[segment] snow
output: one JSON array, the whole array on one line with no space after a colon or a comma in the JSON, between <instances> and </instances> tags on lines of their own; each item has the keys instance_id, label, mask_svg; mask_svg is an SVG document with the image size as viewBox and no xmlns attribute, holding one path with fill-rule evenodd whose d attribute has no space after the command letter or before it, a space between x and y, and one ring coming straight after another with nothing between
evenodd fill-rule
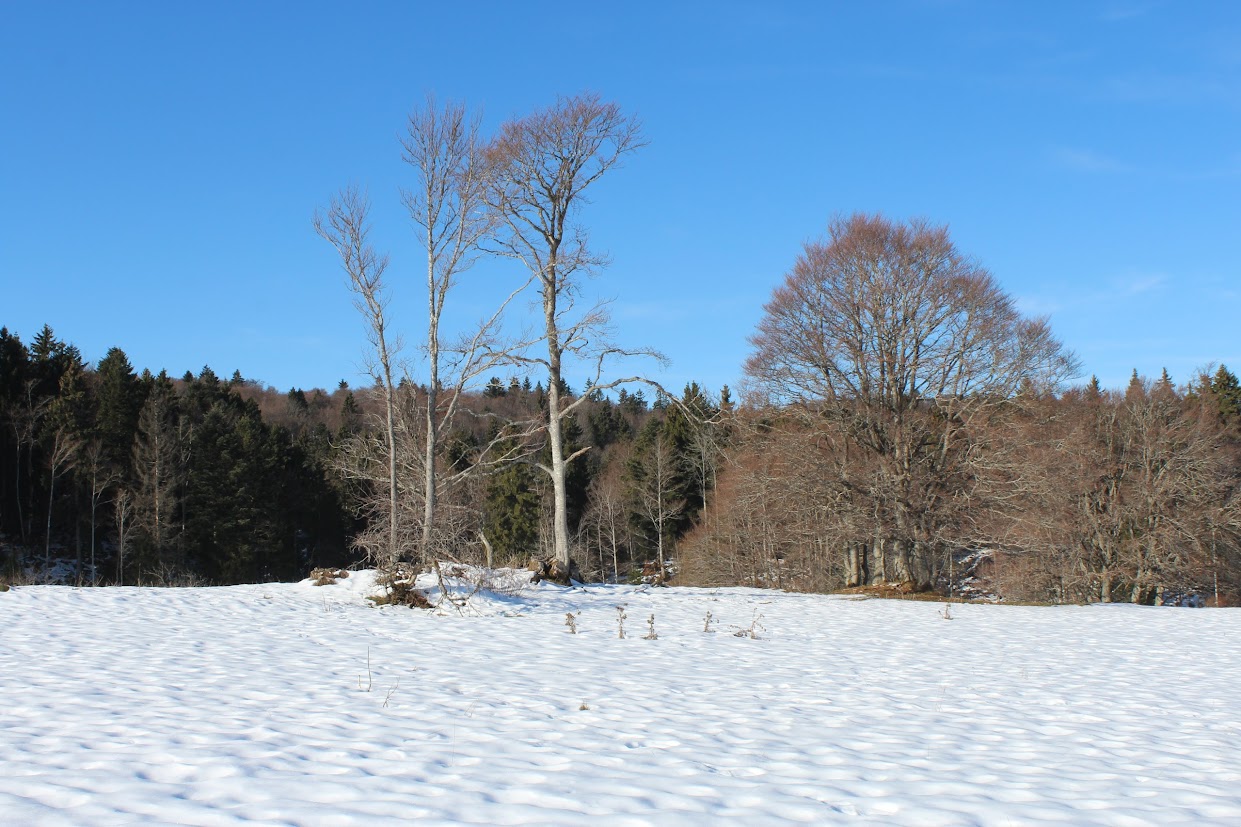
<instances>
[{"instance_id":1,"label":"snow","mask_svg":"<svg viewBox=\"0 0 1241 827\"><path fill-rule=\"evenodd\" d=\"M840 824L929 825L1241 824L1241 611L1105 606L1055 608L955 605L946 621L942 604L786 594L759 590L593 586L568 590L507 575L508 594L480 591L461 614L367 605L374 576L361 571L333 585L279 584L193 589L18 587L0 594L0 823L7 825L367 825L388 824L589 825ZM617 605L626 608L626 639L617 638ZM565 625L565 613L578 611L576 636ZM653 613L658 639L644 640ZM757 617L756 637L738 637ZM703 631L707 611L719 622Z\"/></svg>"}]
</instances>

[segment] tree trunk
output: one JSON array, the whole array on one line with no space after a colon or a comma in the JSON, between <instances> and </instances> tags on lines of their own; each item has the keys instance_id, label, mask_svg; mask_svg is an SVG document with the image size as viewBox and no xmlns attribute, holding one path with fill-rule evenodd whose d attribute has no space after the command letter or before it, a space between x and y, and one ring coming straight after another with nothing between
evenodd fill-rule
<instances>
[{"instance_id":1,"label":"tree trunk","mask_svg":"<svg viewBox=\"0 0 1241 827\"><path fill-rule=\"evenodd\" d=\"M489 571L494 567L493 552L492 546L483 532L480 530L479 535L480 539L484 547L485 555L485 566Z\"/></svg>"},{"instance_id":2,"label":"tree trunk","mask_svg":"<svg viewBox=\"0 0 1241 827\"><path fill-rule=\"evenodd\" d=\"M435 267L436 263L434 223L428 220L425 242L428 253L427 272L428 306L428 333L427 337L429 376L424 426L426 430L424 481L424 507L422 533L422 549L424 557L430 554L436 506L436 473L435 464L437 449L436 415L438 407L439 383L439 340L438 333L440 318L437 300Z\"/></svg>"},{"instance_id":3,"label":"tree trunk","mask_svg":"<svg viewBox=\"0 0 1241 827\"><path fill-rule=\"evenodd\" d=\"M553 555L558 564L567 572L571 566L567 517L567 462L564 455L560 400L562 382L560 333L556 317L557 289L555 268L553 264L549 269L549 278L545 278L542 284L548 354L548 368L549 386L547 390L548 420L548 434L551 456L550 474L552 481L554 498L553 521ZM553 262L556 254L554 249L552 255Z\"/></svg>"},{"instance_id":4,"label":"tree trunk","mask_svg":"<svg viewBox=\"0 0 1241 827\"><path fill-rule=\"evenodd\" d=\"M15 486L14 487L14 500L17 510L17 518L22 544L25 545L27 541L27 531L25 521L23 517L21 499L21 442L19 437L16 442L16 459L14 467Z\"/></svg>"},{"instance_id":5,"label":"tree trunk","mask_svg":"<svg viewBox=\"0 0 1241 827\"><path fill-rule=\"evenodd\" d=\"M435 465L437 449L437 436L435 424L435 414L438 401L437 385L438 381L438 371L435 365L438 355L431 355L431 381L428 390L425 424L426 431L424 489L424 508L421 543L424 556L430 555L436 507L436 474ZM432 345L431 350L433 354L438 354L437 345Z\"/></svg>"},{"instance_id":6,"label":"tree trunk","mask_svg":"<svg viewBox=\"0 0 1241 827\"><path fill-rule=\"evenodd\" d=\"M56 470L54 466L50 478L46 526L44 567L45 571L50 567L50 535L52 520L52 508L54 500L54 493L56 477Z\"/></svg>"}]
</instances>

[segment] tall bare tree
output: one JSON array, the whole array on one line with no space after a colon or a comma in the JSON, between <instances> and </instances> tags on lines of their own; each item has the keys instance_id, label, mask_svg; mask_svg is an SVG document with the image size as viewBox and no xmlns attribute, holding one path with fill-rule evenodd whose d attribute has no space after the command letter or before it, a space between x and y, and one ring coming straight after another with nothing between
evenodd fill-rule
<instances>
[{"instance_id":1,"label":"tall bare tree","mask_svg":"<svg viewBox=\"0 0 1241 827\"><path fill-rule=\"evenodd\" d=\"M127 544L132 532L132 524L134 509L134 499L132 493L126 488L118 487L113 498L113 504L117 543L117 558L116 581L119 586L124 584L124 566Z\"/></svg>"},{"instance_id":2,"label":"tall bare tree","mask_svg":"<svg viewBox=\"0 0 1241 827\"><path fill-rule=\"evenodd\" d=\"M643 519L653 536L657 556L656 575L661 583L667 578L667 551L665 547L672 523L685 512L686 502L678 487L680 458L676 457L663 433L657 432L648 449L637 453L631 458L628 469L633 483L637 514Z\"/></svg>"},{"instance_id":3,"label":"tall bare tree","mask_svg":"<svg viewBox=\"0 0 1241 827\"><path fill-rule=\"evenodd\" d=\"M96 550L97 512L106 492L120 481L120 473L107 455L102 441L97 438L89 443L84 452L83 472L87 478L90 508L90 550L91 584L98 585L98 571L96 563Z\"/></svg>"},{"instance_id":4,"label":"tall bare tree","mask_svg":"<svg viewBox=\"0 0 1241 827\"><path fill-rule=\"evenodd\" d=\"M50 548L53 510L55 502L56 481L75 468L78 460L81 447L81 440L74 432L72 428L66 425L60 425L53 430L48 443L46 458L49 473L48 502L47 507L44 564L45 568L50 566Z\"/></svg>"},{"instance_id":5,"label":"tall bare tree","mask_svg":"<svg viewBox=\"0 0 1241 827\"><path fill-rule=\"evenodd\" d=\"M602 304L580 312L575 303L580 296L580 279L605 264L605 259L588 249L586 229L577 220L587 189L644 143L638 121L592 93L560 98L554 106L503 124L488 153L494 177L487 198L504 222L505 232L498 242L503 253L521 260L535 279L542 305L542 331L547 356L530 360L544 367L548 378L546 423L551 464L540 467L551 477L554 495L554 579L568 580L571 570L566 481L567 467L588 448L566 456L562 423L589 397L565 398L563 372L566 357L580 359L594 366L593 388L602 391L639 377L599 382L606 358L630 353L606 343L608 317Z\"/></svg>"},{"instance_id":6,"label":"tall bare tree","mask_svg":"<svg viewBox=\"0 0 1241 827\"><path fill-rule=\"evenodd\" d=\"M781 287L776 290L751 341L756 349L745 365L752 388L769 401L791 404L814 417L836 420L854 453L865 458L866 477L845 479L848 487L873 505L870 543L884 578L929 587L953 522L953 504L968 494L970 434L983 416L1024 389L1054 388L1076 371L1075 360L1053 336L1046 320L1023 317L987 270L958 251L945 229L920 220L899 224L882 217L857 214L830 222L826 240L808 243Z\"/></svg>"},{"instance_id":7,"label":"tall bare tree","mask_svg":"<svg viewBox=\"0 0 1241 827\"><path fill-rule=\"evenodd\" d=\"M381 563L390 564L399 559L403 551L398 511L397 444L397 406L394 362L401 343L389 335L384 277L389 261L388 255L377 253L369 241L370 225L368 196L356 187L350 186L340 191L331 201L325 215L316 213L314 224L316 232L336 249L355 297L355 305L366 321L368 338L373 353L367 369L383 397L387 462L388 526L386 541L376 556Z\"/></svg>"},{"instance_id":8,"label":"tall bare tree","mask_svg":"<svg viewBox=\"0 0 1241 827\"><path fill-rule=\"evenodd\" d=\"M424 106L410 115L402 142L404 160L413 168L417 184L402 195L411 220L420 228L426 253L427 329L425 348L429 376L422 413L425 447L423 458L423 508L421 542L424 555L431 557L439 484L437 462L442 441L455 420L463 394L479 378L509 362L509 353L516 343L501 343L500 326L509 303L529 285L531 279L509 291L507 297L470 333L448 343L443 339L441 325L447 301L461 274L472 267L480 253L480 243L496 225L496 214L487 205L488 170L478 116L469 116L463 104L450 102L440 107L433 96L428 96ZM482 457L477 457L471 467L477 468Z\"/></svg>"},{"instance_id":9,"label":"tall bare tree","mask_svg":"<svg viewBox=\"0 0 1241 827\"><path fill-rule=\"evenodd\" d=\"M605 461L602 472L593 478L589 488L588 507L583 519L583 529L578 530L583 536L582 546L589 548L589 532L593 529L599 556L599 573L602 580L616 582L619 577L621 552L623 547L627 558L630 553L630 531L626 501L626 483L624 473L628 452L627 447L612 451L612 461ZM610 556L610 567L606 558Z\"/></svg>"},{"instance_id":10,"label":"tall bare tree","mask_svg":"<svg viewBox=\"0 0 1241 827\"><path fill-rule=\"evenodd\" d=\"M129 500L133 521L149 543L152 559L147 561L151 566L163 565L177 531L175 518L178 502L178 490L182 476L181 447L174 421L173 401L170 397L171 390L157 387L148 397L139 415L138 429L132 451L132 461L136 486Z\"/></svg>"},{"instance_id":11,"label":"tall bare tree","mask_svg":"<svg viewBox=\"0 0 1241 827\"><path fill-rule=\"evenodd\" d=\"M21 487L23 458L25 452L26 479L31 480L33 476L32 458L35 452L36 441L44 419L52 402L50 397L39 398L36 393L37 381L32 379L24 382L8 413L8 421L14 437L15 456L13 466L14 496L21 539L24 545L32 531L30 522L33 518L33 504L23 513L22 502L23 492Z\"/></svg>"}]
</instances>

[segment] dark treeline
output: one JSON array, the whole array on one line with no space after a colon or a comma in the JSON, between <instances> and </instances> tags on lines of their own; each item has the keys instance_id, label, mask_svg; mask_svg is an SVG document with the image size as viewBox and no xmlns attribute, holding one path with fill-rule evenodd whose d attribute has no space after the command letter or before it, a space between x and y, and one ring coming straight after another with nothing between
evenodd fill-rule
<instances>
[{"instance_id":1,"label":"dark treeline","mask_svg":"<svg viewBox=\"0 0 1241 827\"><path fill-rule=\"evenodd\" d=\"M91 370L77 349L45 326L27 346L7 329L0 329L0 525L11 568L23 563L49 569L59 562L72 562L59 577L85 583L231 583L299 577L313 558L344 560L352 523L346 515L342 489L328 472L332 442L342 428L351 427L351 400L293 391L284 398L239 377L222 382L209 368L179 378L135 372L122 349L114 348Z\"/></svg>"},{"instance_id":2,"label":"dark treeline","mask_svg":"<svg viewBox=\"0 0 1241 827\"><path fill-rule=\"evenodd\" d=\"M382 429L382 395L378 389L280 392L239 376L224 381L208 368L176 379L134 370L121 348L113 348L92 369L75 348L45 326L27 346L6 328L0 331L0 536L9 570L22 567L79 583L234 583L303 577L311 567L352 564L366 559L367 536L387 520L373 506L384 501L382 479L368 477ZM624 578L670 559L678 540L698 519L715 475L718 404L691 383L679 405L622 389L611 399L595 391L566 426L566 446L591 448L569 475L570 517L585 574L594 579ZM472 467L481 447L513 423L537 418L549 398L542 383L494 377L481 392L467 396L442 453L445 467L471 472L445 479L443 525L437 527L438 551L447 560L520 564L549 550L551 489L537 465L547 452L545 435L502 436L514 443L504 463ZM403 418L401 520L414 538L421 513L417 420ZM426 389L404 381L397 390L405 411L414 410Z\"/></svg>"}]
</instances>

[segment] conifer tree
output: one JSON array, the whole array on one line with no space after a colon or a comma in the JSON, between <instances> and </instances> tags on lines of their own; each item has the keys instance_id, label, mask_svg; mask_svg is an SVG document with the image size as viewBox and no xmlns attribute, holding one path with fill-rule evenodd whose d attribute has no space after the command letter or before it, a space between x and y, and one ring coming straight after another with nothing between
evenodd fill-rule
<instances>
[{"instance_id":1,"label":"conifer tree","mask_svg":"<svg viewBox=\"0 0 1241 827\"><path fill-rule=\"evenodd\" d=\"M117 472L128 471L131 451L137 429L138 418L144 401L142 388L124 351L114 346L97 365L97 405L95 413L94 429L102 447L104 458Z\"/></svg>"},{"instance_id":2,"label":"conifer tree","mask_svg":"<svg viewBox=\"0 0 1241 827\"><path fill-rule=\"evenodd\" d=\"M340 414L340 425L337 433L338 439L357 433L361 428L362 423L360 410L352 391L348 391L342 402Z\"/></svg>"},{"instance_id":3,"label":"conifer tree","mask_svg":"<svg viewBox=\"0 0 1241 827\"><path fill-rule=\"evenodd\" d=\"M504 466L488 478L485 486L484 521L485 536L500 560L532 555L538 546L541 499L539 491L539 480L533 468L529 464L517 462Z\"/></svg>"},{"instance_id":4,"label":"conifer tree","mask_svg":"<svg viewBox=\"0 0 1241 827\"><path fill-rule=\"evenodd\" d=\"M1088 401L1099 401L1102 397L1102 391L1100 383L1096 375L1092 375L1090 380L1087 384L1085 390L1085 395Z\"/></svg>"},{"instance_id":5,"label":"conifer tree","mask_svg":"<svg viewBox=\"0 0 1241 827\"><path fill-rule=\"evenodd\" d=\"M1241 386L1236 375L1231 372L1225 365L1221 364L1210 380L1209 390L1214 398L1221 420L1230 426L1235 428L1241 425Z\"/></svg>"},{"instance_id":6,"label":"conifer tree","mask_svg":"<svg viewBox=\"0 0 1241 827\"><path fill-rule=\"evenodd\" d=\"M44 400L58 395L61 376L73 366L84 367L80 352L77 348L58 339L50 326L45 324L33 340L30 347L30 368L32 377L35 381L34 394Z\"/></svg>"},{"instance_id":7,"label":"conifer tree","mask_svg":"<svg viewBox=\"0 0 1241 827\"><path fill-rule=\"evenodd\" d=\"M483 393L484 397L489 398L494 398L503 397L506 391L499 377L493 375L489 380L484 388Z\"/></svg>"},{"instance_id":8,"label":"conifer tree","mask_svg":"<svg viewBox=\"0 0 1241 827\"><path fill-rule=\"evenodd\" d=\"M32 447L35 425L30 396L31 382L29 378L29 353L19 336L10 333L6 327L0 329L0 428L0 450L5 470L0 476L0 531L12 532L25 541L27 531L23 513L23 479L26 466L23 459ZM25 485L29 487L30 482L27 476Z\"/></svg>"}]
</instances>

